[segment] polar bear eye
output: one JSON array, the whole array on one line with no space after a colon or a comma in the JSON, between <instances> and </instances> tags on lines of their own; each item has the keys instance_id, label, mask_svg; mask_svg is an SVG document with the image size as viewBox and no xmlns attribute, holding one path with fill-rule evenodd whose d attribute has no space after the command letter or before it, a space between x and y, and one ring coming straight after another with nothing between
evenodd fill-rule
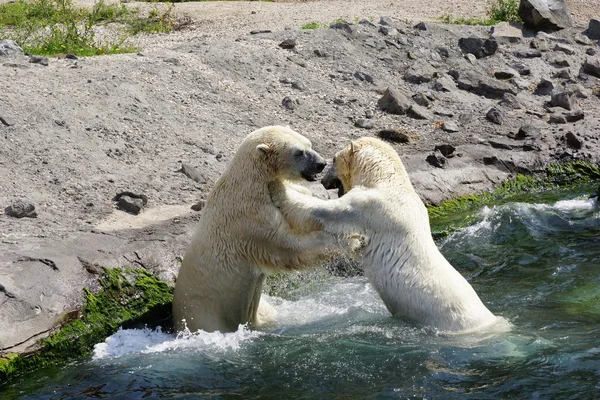
<instances>
[{"instance_id":1,"label":"polar bear eye","mask_svg":"<svg viewBox=\"0 0 600 400\"><path fill-rule=\"evenodd\" d=\"M304 151L302 150L295 150L294 152L294 156L299 157L304 155Z\"/></svg>"}]
</instances>

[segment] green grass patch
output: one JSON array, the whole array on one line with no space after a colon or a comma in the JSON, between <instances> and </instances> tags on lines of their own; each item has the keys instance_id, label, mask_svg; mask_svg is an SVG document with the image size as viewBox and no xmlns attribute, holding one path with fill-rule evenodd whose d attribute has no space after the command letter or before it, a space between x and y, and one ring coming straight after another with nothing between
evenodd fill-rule
<instances>
[{"instance_id":1,"label":"green grass patch","mask_svg":"<svg viewBox=\"0 0 600 400\"><path fill-rule=\"evenodd\" d=\"M593 183L600 184L600 170L598 166L581 161L575 161L561 164L553 164L531 175L518 174L513 178L504 182L493 191L448 200L437 206L428 206L428 210L432 232L436 239L446 236L455 230L470 225L477 218L475 211L485 206L502 204L511 201L532 201L532 196L549 190Z\"/></svg>"},{"instance_id":2,"label":"green grass patch","mask_svg":"<svg viewBox=\"0 0 600 400\"><path fill-rule=\"evenodd\" d=\"M37 369L66 362L67 361L90 353L94 345L112 334L121 326L127 327L137 323L161 321L166 321L170 316L172 297L172 288L143 269L130 270L106 269L100 281L101 289L97 294L85 289L85 304L80 317L64 324L59 331L40 341L38 350L28 354L5 354L0 357L0 384L15 376Z\"/></svg>"},{"instance_id":3,"label":"green grass patch","mask_svg":"<svg viewBox=\"0 0 600 400\"><path fill-rule=\"evenodd\" d=\"M450 13L443 15L437 19L444 23L464 25L478 25L489 26L494 25L500 22L522 22L522 21L518 13L519 5L519 0L489 0L486 10L486 14L487 18L466 18L464 17L456 18Z\"/></svg>"},{"instance_id":4,"label":"green grass patch","mask_svg":"<svg viewBox=\"0 0 600 400\"><path fill-rule=\"evenodd\" d=\"M102 0L98 0L91 9L76 6L72 0L35 0L31 2L20 0L16 2L0 4L0 37L15 40L26 53L51 56L55 55L72 54L84 56L133 52L139 49L126 44L128 39L140 32L168 32L172 30L176 22L173 16L173 3L161 8L157 5L145 14L138 8L130 8L123 4L107 4Z\"/></svg>"},{"instance_id":5,"label":"green grass patch","mask_svg":"<svg viewBox=\"0 0 600 400\"><path fill-rule=\"evenodd\" d=\"M314 29L318 29L322 27L322 25L316 22L309 22L311 23L303 24L301 27L301 29L307 30Z\"/></svg>"}]
</instances>

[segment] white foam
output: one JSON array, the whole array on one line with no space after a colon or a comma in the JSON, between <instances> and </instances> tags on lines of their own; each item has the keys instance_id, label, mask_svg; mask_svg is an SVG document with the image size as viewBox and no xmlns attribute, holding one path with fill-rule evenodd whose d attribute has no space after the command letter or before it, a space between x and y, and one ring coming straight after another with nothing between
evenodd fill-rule
<instances>
[{"instance_id":1,"label":"white foam","mask_svg":"<svg viewBox=\"0 0 600 400\"><path fill-rule=\"evenodd\" d=\"M93 359L117 358L131 353L157 353L184 348L188 349L207 350L214 352L233 350L238 350L243 342L249 341L259 336L261 332L248 330L243 325L236 332L228 333L199 331L195 333L183 332L176 335L162 332L159 327L155 330L147 329L120 329L101 343L94 345Z\"/></svg>"},{"instance_id":2,"label":"white foam","mask_svg":"<svg viewBox=\"0 0 600 400\"><path fill-rule=\"evenodd\" d=\"M561 200L557 202L553 206L556 210L566 212L573 211L577 211L582 210L580 211L593 210L597 205L597 201L595 198L583 199Z\"/></svg>"}]
</instances>

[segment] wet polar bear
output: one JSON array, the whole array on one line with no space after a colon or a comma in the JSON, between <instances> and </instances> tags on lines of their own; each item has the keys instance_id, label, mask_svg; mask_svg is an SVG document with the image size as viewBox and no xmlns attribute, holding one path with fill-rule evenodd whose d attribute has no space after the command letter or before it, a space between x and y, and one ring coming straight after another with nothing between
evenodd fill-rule
<instances>
[{"instance_id":1,"label":"wet polar bear","mask_svg":"<svg viewBox=\"0 0 600 400\"><path fill-rule=\"evenodd\" d=\"M288 224L271 200L267 183L274 180L309 195L309 190L290 182L315 179L314 175L322 171L326 164L324 159L311 148L311 141L287 127L271 126L254 131L247 136L209 195L195 234L183 260L176 283L173 302L173 313L175 328L180 331L186 328L193 332L199 330L229 332L236 331L240 324L250 323L255 326L260 322L257 315L264 280L267 273L275 271L292 271L312 265L331 254L338 244L336 236L322 231L311 231L310 227L295 227Z\"/></svg>"},{"instance_id":2,"label":"wet polar bear","mask_svg":"<svg viewBox=\"0 0 600 400\"><path fill-rule=\"evenodd\" d=\"M291 191L275 182L269 185L273 200L291 224L320 223L328 231L338 234L356 233L365 237L367 242L363 250L361 262L367 276L392 314L448 332L470 331L498 324L501 330L507 329L508 324L503 318L494 316L485 306L471 286L458 271L453 268L439 251L431 235L427 210L412 186L399 156L391 146L375 138L360 138L336 154L333 165L322 182L329 188L338 187L342 196L335 200L322 200Z\"/></svg>"}]
</instances>

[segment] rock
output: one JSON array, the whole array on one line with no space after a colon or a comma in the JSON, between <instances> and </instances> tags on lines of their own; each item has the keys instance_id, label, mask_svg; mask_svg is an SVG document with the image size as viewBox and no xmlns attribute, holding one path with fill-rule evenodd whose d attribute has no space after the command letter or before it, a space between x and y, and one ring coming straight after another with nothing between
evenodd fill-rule
<instances>
[{"instance_id":1,"label":"rock","mask_svg":"<svg viewBox=\"0 0 600 400\"><path fill-rule=\"evenodd\" d=\"M502 69L494 72L494 76L498 79L510 79L516 76L519 76L519 73L515 70L511 68L505 68L507 69Z\"/></svg>"},{"instance_id":2,"label":"rock","mask_svg":"<svg viewBox=\"0 0 600 400\"><path fill-rule=\"evenodd\" d=\"M501 102L499 104L509 109L516 110L523 109L524 107L523 106L517 98L516 96L510 93L505 93L502 98Z\"/></svg>"},{"instance_id":3,"label":"rock","mask_svg":"<svg viewBox=\"0 0 600 400\"><path fill-rule=\"evenodd\" d=\"M303 82L298 80L294 80L291 84L291 87L297 90L303 91L306 90L306 86Z\"/></svg>"},{"instance_id":4,"label":"rock","mask_svg":"<svg viewBox=\"0 0 600 400\"><path fill-rule=\"evenodd\" d=\"M411 117L411 118L418 119L429 120L433 119L433 115L425 108L416 104L412 104L407 111L407 115Z\"/></svg>"},{"instance_id":5,"label":"rock","mask_svg":"<svg viewBox=\"0 0 600 400\"><path fill-rule=\"evenodd\" d=\"M365 117L370 119L373 118L374 114L374 111L372 109L369 109L365 110Z\"/></svg>"},{"instance_id":6,"label":"rock","mask_svg":"<svg viewBox=\"0 0 600 400\"><path fill-rule=\"evenodd\" d=\"M489 39L484 39L476 37L466 37L464 38L460 38L458 43L460 48L463 53L469 53L475 55L475 57L480 58L486 57L495 54L498 48L498 43L495 38Z\"/></svg>"},{"instance_id":7,"label":"rock","mask_svg":"<svg viewBox=\"0 0 600 400\"><path fill-rule=\"evenodd\" d=\"M523 35L522 31L519 27L512 25L508 22L501 22L491 27L490 32L492 38L503 44L513 44L518 43L522 41Z\"/></svg>"},{"instance_id":8,"label":"rock","mask_svg":"<svg viewBox=\"0 0 600 400\"><path fill-rule=\"evenodd\" d=\"M427 31L428 29L427 25L423 22L420 22L415 25L414 26L415 29L423 31Z\"/></svg>"},{"instance_id":9,"label":"rock","mask_svg":"<svg viewBox=\"0 0 600 400\"><path fill-rule=\"evenodd\" d=\"M117 201L117 207L122 210L135 215L139 214L148 201L147 196L133 193L128 191L118 193L112 200Z\"/></svg>"},{"instance_id":10,"label":"rock","mask_svg":"<svg viewBox=\"0 0 600 400\"><path fill-rule=\"evenodd\" d=\"M476 63L477 57L474 55L470 53L467 53L465 56L465 57L469 62L471 65L475 65Z\"/></svg>"},{"instance_id":11,"label":"rock","mask_svg":"<svg viewBox=\"0 0 600 400\"><path fill-rule=\"evenodd\" d=\"M542 38L535 38L530 42L530 46L532 49L536 49L542 52L546 52L550 50L550 47L547 40Z\"/></svg>"},{"instance_id":12,"label":"rock","mask_svg":"<svg viewBox=\"0 0 600 400\"><path fill-rule=\"evenodd\" d=\"M590 48L586 49L586 54L591 56L595 56L597 53L597 51L593 48Z\"/></svg>"},{"instance_id":13,"label":"rock","mask_svg":"<svg viewBox=\"0 0 600 400\"><path fill-rule=\"evenodd\" d=\"M412 96L413 101L419 105L423 107L429 108L431 106L431 102L427 96L423 92L419 92Z\"/></svg>"},{"instance_id":14,"label":"rock","mask_svg":"<svg viewBox=\"0 0 600 400\"><path fill-rule=\"evenodd\" d=\"M450 57L450 52L449 48L445 47L436 47L436 49L435 49L437 52L441 57L446 58Z\"/></svg>"},{"instance_id":15,"label":"rock","mask_svg":"<svg viewBox=\"0 0 600 400\"><path fill-rule=\"evenodd\" d=\"M563 114L566 121L572 123L572 122L576 122L583 119L585 115L583 110L574 110L576 111L567 112Z\"/></svg>"},{"instance_id":16,"label":"rock","mask_svg":"<svg viewBox=\"0 0 600 400\"><path fill-rule=\"evenodd\" d=\"M407 110L410 108L411 104L410 100L403 94L395 89L391 88L387 88L384 94L378 101L378 107L382 110L392 114L402 115L406 114Z\"/></svg>"},{"instance_id":17,"label":"rock","mask_svg":"<svg viewBox=\"0 0 600 400\"><path fill-rule=\"evenodd\" d=\"M411 135L407 132L401 129L385 129L387 130L382 130L377 133L377 135L380 139L385 140L396 143L408 143L411 139Z\"/></svg>"},{"instance_id":18,"label":"rock","mask_svg":"<svg viewBox=\"0 0 600 400\"><path fill-rule=\"evenodd\" d=\"M566 54L571 55L575 54L575 50L571 47L561 43L558 43L555 45L553 50L556 51L562 52Z\"/></svg>"},{"instance_id":19,"label":"rock","mask_svg":"<svg viewBox=\"0 0 600 400\"><path fill-rule=\"evenodd\" d=\"M521 50L514 53L517 57L524 58L534 58L541 57L542 55L541 51L537 49L530 49L526 50Z\"/></svg>"},{"instance_id":20,"label":"rock","mask_svg":"<svg viewBox=\"0 0 600 400\"><path fill-rule=\"evenodd\" d=\"M567 69L563 69L554 74L553 77L555 78L567 80L571 80L572 78L572 77L569 70Z\"/></svg>"},{"instance_id":21,"label":"rock","mask_svg":"<svg viewBox=\"0 0 600 400\"><path fill-rule=\"evenodd\" d=\"M495 107L491 107L486 114L486 118L490 121L498 125L502 125L503 121L503 116L502 111Z\"/></svg>"},{"instance_id":22,"label":"rock","mask_svg":"<svg viewBox=\"0 0 600 400\"><path fill-rule=\"evenodd\" d=\"M554 124L565 124L568 122L563 114L553 114L551 115L550 116L548 122Z\"/></svg>"},{"instance_id":23,"label":"rock","mask_svg":"<svg viewBox=\"0 0 600 400\"><path fill-rule=\"evenodd\" d=\"M273 32L270 30L264 29L260 29L258 30L254 30L250 31L250 34L253 35L268 33L269 33Z\"/></svg>"},{"instance_id":24,"label":"rock","mask_svg":"<svg viewBox=\"0 0 600 400\"><path fill-rule=\"evenodd\" d=\"M419 60L413 63L411 67L405 72L404 79L408 82L418 84L431 81L436 71L428 62Z\"/></svg>"},{"instance_id":25,"label":"rock","mask_svg":"<svg viewBox=\"0 0 600 400\"><path fill-rule=\"evenodd\" d=\"M487 141L489 142L490 146L497 149L512 150L515 148L512 143L509 143L505 141L502 141L491 139Z\"/></svg>"},{"instance_id":26,"label":"rock","mask_svg":"<svg viewBox=\"0 0 600 400\"><path fill-rule=\"evenodd\" d=\"M537 30L550 29L556 30L571 27L572 21L565 0L521 0L519 7L519 15L526 26Z\"/></svg>"},{"instance_id":27,"label":"rock","mask_svg":"<svg viewBox=\"0 0 600 400\"><path fill-rule=\"evenodd\" d=\"M206 177L193 167L183 162L181 168L176 172L181 172L189 178L193 180L198 183L203 184L207 183L207 181Z\"/></svg>"},{"instance_id":28,"label":"rock","mask_svg":"<svg viewBox=\"0 0 600 400\"><path fill-rule=\"evenodd\" d=\"M541 129L531 124L523 124L519 129L517 133L515 134L514 139L519 140L531 139L531 138L535 139L539 138L541 133Z\"/></svg>"},{"instance_id":29,"label":"rock","mask_svg":"<svg viewBox=\"0 0 600 400\"><path fill-rule=\"evenodd\" d=\"M360 25L368 26L373 28L378 26L369 20L367 19L361 19L359 22Z\"/></svg>"},{"instance_id":30,"label":"rock","mask_svg":"<svg viewBox=\"0 0 600 400\"><path fill-rule=\"evenodd\" d=\"M599 40L600 38L600 19L598 18L591 18L589 22L587 30L585 32L588 38L595 40Z\"/></svg>"},{"instance_id":31,"label":"rock","mask_svg":"<svg viewBox=\"0 0 600 400\"><path fill-rule=\"evenodd\" d=\"M437 91L448 92L452 91L456 89L456 85L454 81L450 76L446 74L442 74L441 77L438 73L438 77L434 80L432 85L431 86L433 89Z\"/></svg>"},{"instance_id":32,"label":"rock","mask_svg":"<svg viewBox=\"0 0 600 400\"><path fill-rule=\"evenodd\" d=\"M291 49L295 48L297 44L296 40L292 38L287 38L289 39L286 39L280 43L279 42L279 47L283 48L284 49Z\"/></svg>"},{"instance_id":33,"label":"rock","mask_svg":"<svg viewBox=\"0 0 600 400\"><path fill-rule=\"evenodd\" d=\"M23 51L21 47L13 40L0 40L0 57L13 57L23 55Z\"/></svg>"},{"instance_id":34,"label":"rock","mask_svg":"<svg viewBox=\"0 0 600 400\"><path fill-rule=\"evenodd\" d=\"M371 129L374 127L374 123L373 120L369 119L359 118L361 119L357 119L354 124L357 127L367 129Z\"/></svg>"},{"instance_id":35,"label":"rock","mask_svg":"<svg viewBox=\"0 0 600 400\"><path fill-rule=\"evenodd\" d=\"M29 55L29 61L30 63L39 64L44 66L48 66L49 65L49 61L48 58L40 56L34 55Z\"/></svg>"},{"instance_id":36,"label":"rock","mask_svg":"<svg viewBox=\"0 0 600 400\"><path fill-rule=\"evenodd\" d=\"M450 133L459 132L460 129L459 128L457 124L453 121L442 121L441 128L443 130Z\"/></svg>"},{"instance_id":37,"label":"rock","mask_svg":"<svg viewBox=\"0 0 600 400\"><path fill-rule=\"evenodd\" d=\"M560 88L557 88L551 91L551 105L557 107L561 107L567 110L571 110L572 106L568 93L564 89Z\"/></svg>"},{"instance_id":38,"label":"rock","mask_svg":"<svg viewBox=\"0 0 600 400\"><path fill-rule=\"evenodd\" d=\"M570 66L568 59L562 56L558 56L548 60L548 63L556 67L563 67Z\"/></svg>"},{"instance_id":39,"label":"rock","mask_svg":"<svg viewBox=\"0 0 600 400\"><path fill-rule=\"evenodd\" d=\"M582 143L580 139L573 133L568 131L565 135L565 139L568 147L578 150L582 148Z\"/></svg>"},{"instance_id":40,"label":"rock","mask_svg":"<svg viewBox=\"0 0 600 400\"><path fill-rule=\"evenodd\" d=\"M339 22L332 24L328 27L331 29L341 30L342 31L347 33L352 34L354 31L350 24L349 24L346 22Z\"/></svg>"},{"instance_id":41,"label":"rock","mask_svg":"<svg viewBox=\"0 0 600 400\"><path fill-rule=\"evenodd\" d=\"M393 22L391 18L387 16L381 16L379 22L380 25L385 26L393 26Z\"/></svg>"},{"instance_id":42,"label":"rock","mask_svg":"<svg viewBox=\"0 0 600 400\"><path fill-rule=\"evenodd\" d=\"M22 218L26 217L31 218L36 218L37 214L34 204L27 200L20 199L12 203L12 204L5 208L4 212L7 216L15 218Z\"/></svg>"},{"instance_id":43,"label":"rock","mask_svg":"<svg viewBox=\"0 0 600 400\"><path fill-rule=\"evenodd\" d=\"M374 78L369 74L362 72L358 71L353 74L353 75L355 78L361 81L365 81L372 84L374 83Z\"/></svg>"},{"instance_id":44,"label":"rock","mask_svg":"<svg viewBox=\"0 0 600 400\"><path fill-rule=\"evenodd\" d=\"M444 157L450 158L454 156L454 153L456 149L455 147L449 144L443 144L441 145L436 145L434 149L434 153L435 152L439 151Z\"/></svg>"},{"instance_id":45,"label":"rock","mask_svg":"<svg viewBox=\"0 0 600 400\"><path fill-rule=\"evenodd\" d=\"M460 89L469 91L488 98L497 99L501 98L506 93L516 94L515 89L507 83L490 78L468 70L467 72L461 73L456 80L457 87Z\"/></svg>"},{"instance_id":46,"label":"rock","mask_svg":"<svg viewBox=\"0 0 600 400\"><path fill-rule=\"evenodd\" d=\"M526 90L530 89L531 85L531 84L529 81L519 78L514 77L511 81L519 90Z\"/></svg>"},{"instance_id":47,"label":"rock","mask_svg":"<svg viewBox=\"0 0 600 400\"><path fill-rule=\"evenodd\" d=\"M577 44L589 46L592 45L592 41L587 36L580 34L582 33L577 33L574 35L574 39Z\"/></svg>"},{"instance_id":48,"label":"rock","mask_svg":"<svg viewBox=\"0 0 600 400\"><path fill-rule=\"evenodd\" d=\"M289 110L293 110L295 109L298 102L288 96L286 96L282 101L282 103L281 103L283 107Z\"/></svg>"},{"instance_id":49,"label":"rock","mask_svg":"<svg viewBox=\"0 0 600 400\"><path fill-rule=\"evenodd\" d=\"M380 26L378 31L381 33L385 36L394 36L398 35L399 32L394 28L390 26Z\"/></svg>"},{"instance_id":50,"label":"rock","mask_svg":"<svg viewBox=\"0 0 600 400\"><path fill-rule=\"evenodd\" d=\"M202 199L196 203L191 206L191 209L195 211L201 211L204 207L206 203L206 200Z\"/></svg>"},{"instance_id":51,"label":"rock","mask_svg":"<svg viewBox=\"0 0 600 400\"><path fill-rule=\"evenodd\" d=\"M571 85L567 88L570 94L571 94L579 98L585 99L589 98L590 94L589 93L583 86L579 84L574 84L576 85Z\"/></svg>"},{"instance_id":52,"label":"rock","mask_svg":"<svg viewBox=\"0 0 600 400\"><path fill-rule=\"evenodd\" d=\"M0 116L0 123L5 126L12 126L16 124L9 118L7 117Z\"/></svg>"},{"instance_id":53,"label":"rock","mask_svg":"<svg viewBox=\"0 0 600 400\"><path fill-rule=\"evenodd\" d=\"M318 57L324 58L328 56L327 52L324 50L320 49L316 49L312 52Z\"/></svg>"},{"instance_id":54,"label":"rock","mask_svg":"<svg viewBox=\"0 0 600 400\"><path fill-rule=\"evenodd\" d=\"M597 77L600 77L600 59L599 57L596 57L592 58L587 58L583 65L583 71L586 73L593 75Z\"/></svg>"},{"instance_id":55,"label":"rock","mask_svg":"<svg viewBox=\"0 0 600 400\"><path fill-rule=\"evenodd\" d=\"M426 161L431 165L438 168L446 168L447 166L447 160L442 154L438 152L434 152L426 157Z\"/></svg>"},{"instance_id":56,"label":"rock","mask_svg":"<svg viewBox=\"0 0 600 400\"><path fill-rule=\"evenodd\" d=\"M293 62L298 65L305 68L306 66L306 62L300 58L296 56L292 56L288 57L288 60Z\"/></svg>"},{"instance_id":57,"label":"rock","mask_svg":"<svg viewBox=\"0 0 600 400\"><path fill-rule=\"evenodd\" d=\"M523 64L513 64L512 67L514 69L522 76L530 75L531 71L531 69L527 66Z\"/></svg>"},{"instance_id":58,"label":"rock","mask_svg":"<svg viewBox=\"0 0 600 400\"><path fill-rule=\"evenodd\" d=\"M554 88L554 83L550 80L546 78L541 78L540 82L537 84L536 88L533 93L537 95L550 95L552 92Z\"/></svg>"}]
</instances>

